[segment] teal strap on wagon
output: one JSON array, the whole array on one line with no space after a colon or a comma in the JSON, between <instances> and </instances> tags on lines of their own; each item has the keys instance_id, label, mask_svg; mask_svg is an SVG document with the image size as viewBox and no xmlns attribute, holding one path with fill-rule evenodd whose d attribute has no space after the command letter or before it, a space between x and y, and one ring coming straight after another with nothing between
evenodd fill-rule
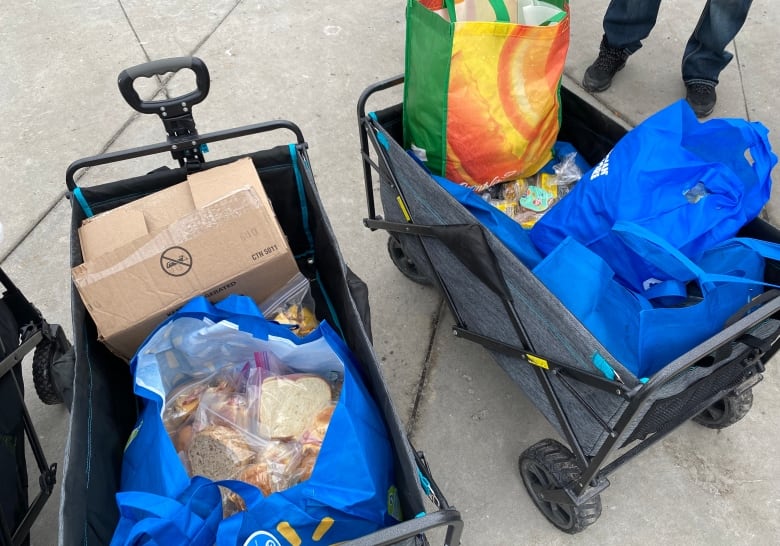
<instances>
[{"instance_id":1,"label":"teal strap on wagon","mask_svg":"<svg viewBox=\"0 0 780 546\"><path fill-rule=\"evenodd\" d=\"M376 137L378 141L385 149L389 149L389 143L385 135L381 132L377 132ZM378 123L378 119L375 113L372 112L368 114L371 119Z\"/></svg>"},{"instance_id":2,"label":"teal strap on wagon","mask_svg":"<svg viewBox=\"0 0 780 546\"><path fill-rule=\"evenodd\" d=\"M297 161L297 149L296 145L291 143L289 147L292 165L294 171L299 197L301 209L303 226L311 251L313 251L313 238L309 226L309 220L308 207L301 174L299 168Z\"/></svg>"},{"instance_id":3,"label":"teal strap on wagon","mask_svg":"<svg viewBox=\"0 0 780 546\"><path fill-rule=\"evenodd\" d=\"M301 173L297 161L297 150L296 145L291 143L289 149L297 186L301 210L302 221L305 234L309 243L309 251L303 255L309 254L314 255L314 244L312 235L309 226L309 215L305 192ZM321 281L318 270L315 277L320 286L322 294L328 307L335 327L340 331L343 337L343 331L337 317L334 306Z\"/></svg>"},{"instance_id":4,"label":"teal strap on wagon","mask_svg":"<svg viewBox=\"0 0 780 546\"><path fill-rule=\"evenodd\" d=\"M81 206L86 216L86 217L90 217L95 216L91 208L84 197L81 191L81 187L76 187L72 192L74 196L78 202Z\"/></svg>"}]
</instances>

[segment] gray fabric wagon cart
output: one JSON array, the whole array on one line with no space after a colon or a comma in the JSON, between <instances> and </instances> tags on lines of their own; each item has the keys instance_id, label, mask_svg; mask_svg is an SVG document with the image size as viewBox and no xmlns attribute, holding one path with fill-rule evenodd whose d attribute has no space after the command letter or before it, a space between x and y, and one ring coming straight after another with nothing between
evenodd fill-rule
<instances>
[{"instance_id":1,"label":"gray fabric wagon cart","mask_svg":"<svg viewBox=\"0 0 780 546\"><path fill-rule=\"evenodd\" d=\"M681 356L644 382L617 361L509 249L444 189L402 148L402 104L367 113L367 101L380 92L402 83L402 76L377 83L365 90L357 103L368 213L365 226L389 231L388 250L396 266L413 281L435 285L441 290L455 318L454 334L488 348L497 362L567 442L569 447L549 438L530 446L518 459L522 479L537 507L558 529L576 534L597 520L601 512L600 493L607 487L609 474L689 419L715 429L729 426L745 416L752 404L752 388L762 377L765 364L777 350L780 330L780 291L768 290L743 313L735 315L717 334ZM559 140L570 142L593 165L602 159L628 128L581 96L563 87L562 91L563 119ZM780 242L780 232L759 220L746 226L744 235ZM605 356L607 363L617 374L609 380L591 363L594 352ZM374 174L377 174L383 215L378 215L374 198ZM777 283L777 263L767 262L767 281Z\"/></svg>"}]
</instances>

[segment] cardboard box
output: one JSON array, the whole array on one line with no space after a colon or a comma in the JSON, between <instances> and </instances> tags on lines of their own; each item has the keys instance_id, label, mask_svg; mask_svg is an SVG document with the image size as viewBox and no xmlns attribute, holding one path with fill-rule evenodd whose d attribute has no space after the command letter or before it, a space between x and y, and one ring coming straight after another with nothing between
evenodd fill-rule
<instances>
[{"instance_id":1,"label":"cardboard box","mask_svg":"<svg viewBox=\"0 0 780 546\"><path fill-rule=\"evenodd\" d=\"M259 303L283 287L299 270L251 160L246 158L233 163L191 175L187 181L86 220L79 230L84 263L72 269L72 277L86 307L96 323L100 339L117 355L129 360L146 336L169 315L193 297L203 295L216 302L233 293L249 295Z\"/></svg>"}]
</instances>

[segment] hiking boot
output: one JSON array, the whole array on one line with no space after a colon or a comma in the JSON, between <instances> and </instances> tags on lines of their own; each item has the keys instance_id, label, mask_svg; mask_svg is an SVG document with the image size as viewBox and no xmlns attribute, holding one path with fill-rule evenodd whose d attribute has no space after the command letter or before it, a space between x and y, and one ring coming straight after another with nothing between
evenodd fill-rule
<instances>
[{"instance_id":1,"label":"hiking boot","mask_svg":"<svg viewBox=\"0 0 780 546\"><path fill-rule=\"evenodd\" d=\"M698 118L709 116L713 112L717 98L714 85L700 82L695 82L686 85L687 92L686 99L689 104Z\"/></svg>"},{"instance_id":2,"label":"hiking boot","mask_svg":"<svg viewBox=\"0 0 780 546\"><path fill-rule=\"evenodd\" d=\"M600 92L609 88L615 74L624 67L629 55L624 49L610 46L604 37L601 41L598 58L587 68L582 81L583 88L590 92Z\"/></svg>"}]
</instances>

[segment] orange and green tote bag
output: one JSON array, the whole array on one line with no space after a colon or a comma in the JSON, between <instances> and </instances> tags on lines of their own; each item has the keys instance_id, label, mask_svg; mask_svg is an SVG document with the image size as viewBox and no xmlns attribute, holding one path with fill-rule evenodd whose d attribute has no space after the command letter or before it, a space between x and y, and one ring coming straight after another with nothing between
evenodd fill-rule
<instances>
[{"instance_id":1,"label":"orange and green tote bag","mask_svg":"<svg viewBox=\"0 0 780 546\"><path fill-rule=\"evenodd\" d=\"M403 123L405 144L436 174L462 184L480 187L533 175L552 158L551 150L560 129L560 84L569 44L568 0L408 0L406 14L406 49Z\"/></svg>"}]
</instances>

